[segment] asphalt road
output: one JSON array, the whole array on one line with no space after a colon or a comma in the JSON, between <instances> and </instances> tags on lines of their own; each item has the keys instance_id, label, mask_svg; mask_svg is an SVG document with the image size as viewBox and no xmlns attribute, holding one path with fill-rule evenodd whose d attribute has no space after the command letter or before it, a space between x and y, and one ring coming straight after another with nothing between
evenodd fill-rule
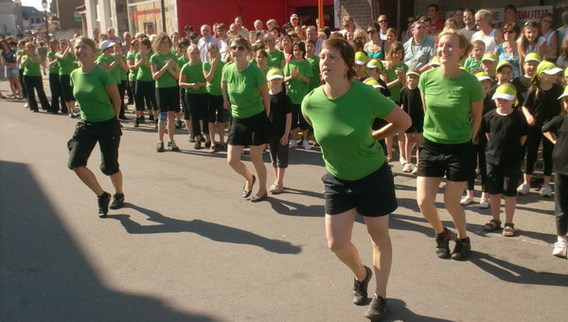
<instances>
[{"instance_id":1,"label":"asphalt road","mask_svg":"<svg viewBox=\"0 0 568 322\"><path fill-rule=\"evenodd\" d=\"M1 125L0 130L0 321L364 321L365 308L351 304L352 275L327 248L324 235L322 185L320 178L324 173L320 152L297 149L290 153L291 165L286 174L286 192L256 205L241 198L242 179L228 167L225 153L212 154L193 148L181 130L176 138L182 152L155 153L156 133L149 124L134 129L132 120L124 123L120 152L127 204L125 208L113 211L104 219L98 218L96 198L67 167L67 143L76 122L65 116L31 112L23 108L23 103L0 100ZM474 252L466 262L438 259L434 253L433 231L418 211L415 198L415 177L400 172L400 165L393 163L400 207L390 218L394 255L394 262L389 283L389 321L541 321L564 320L568 304L568 261L553 257L551 244L556 241L552 200L542 198L535 192L520 198L515 223L520 235L512 238L482 231L482 225L490 219L490 211L467 206L468 226ZM364 224L359 220L353 230L353 239L367 265L371 265L371 248ZM99 152L96 148L88 163L107 191L111 189L110 181L99 172ZM7 83L2 81L0 87L6 95ZM449 220L449 215L442 210L443 219Z\"/></svg>"}]
</instances>

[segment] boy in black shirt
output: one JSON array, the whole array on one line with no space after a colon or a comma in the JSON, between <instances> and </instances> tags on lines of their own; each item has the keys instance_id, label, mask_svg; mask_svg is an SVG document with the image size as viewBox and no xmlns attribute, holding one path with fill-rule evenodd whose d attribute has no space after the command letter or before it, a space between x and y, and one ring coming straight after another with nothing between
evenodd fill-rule
<instances>
[{"instance_id":1,"label":"boy in black shirt","mask_svg":"<svg viewBox=\"0 0 568 322\"><path fill-rule=\"evenodd\" d=\"M542 129L544 136L554 144L554 148L552 156L553 160L553 168L555 175L555 182L554 186L555 190L555 203L557 235L557 242L554 244L553 255L559 257L566 258L568 246L568 148L568 114L555 116L552 120L545 123ZM558 98L562 100L564 109L568 112L568 87L566 87L563 94Z\"/></svg>"},{"instance_id":2,"label":"boy in black shirt","mask_svg":"<svg viewBox=\"0 0 568 322\"><path fill-rule=\"evenodd\" d=\"M273 194L278 194L282 192L284 188L283 181L285 170L288 166L289 135L292 118L292 104L290 99L283 91L282 86L284 75L281 69L273 68L267 72L267 79L269 83L270 103L270 113L269 118L272 125L272 139L269 145L269 149L275 176L275 181L268 190Z\"/></svg>"},{"instance_id":3,"label":"boy in black shirt","mask_svg":"<svg viewBox=\"0 0 568 322\"><path fill-rule=\"evenodd\" d=\"M513 109L517 93L514 87L510 84L505 84L498 87L493 97L497 108L484 115L482 122L481 129L488 139L486 147L487 179L487 191L490 195L490 202L493 219L483 227L485 231L495 231L501 228L500 207L501 193L505 199L505 210L506 218L502 235L509 237L514 236L515 232L513 218L516 205L517 186L521 178L521 156L523 152L522 146L527 138L528 130L528 125L524 116L519 110Z\"/></svg>"}]
</instances>

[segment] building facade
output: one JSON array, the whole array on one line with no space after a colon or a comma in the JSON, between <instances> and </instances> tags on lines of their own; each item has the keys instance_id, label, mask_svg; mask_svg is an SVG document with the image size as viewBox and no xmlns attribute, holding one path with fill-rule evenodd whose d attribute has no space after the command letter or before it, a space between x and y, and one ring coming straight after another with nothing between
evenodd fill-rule
<instances>
[{"instance_id":1,"label":"building facade","mask_svg":"<svg viewBox=\"0 0 568 322\"><path fill-rule=\"evenodd\" d=\"M85 21L85 27L83 33L87 36L92 37L96 30L105 33L110 28L114 28L117 32L117 36L128 30L127 0L84 0L84 11L78 11L76 7L75 10L78 14L82 14ZM70 7L69 10L73 10L74 8Z\"/></svg>"}]
</instances>

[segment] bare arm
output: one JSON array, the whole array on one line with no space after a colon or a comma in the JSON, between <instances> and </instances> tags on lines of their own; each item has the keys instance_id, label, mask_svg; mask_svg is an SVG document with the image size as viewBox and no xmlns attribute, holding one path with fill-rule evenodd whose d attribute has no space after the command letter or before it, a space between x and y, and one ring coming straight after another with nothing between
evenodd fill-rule
<instances>
[{"instance_id":1,"label":"bare arm","mask_svg":"<svg viewBox=\"0 0 568 322\"><path fill-rule=\"evenodd\" d=\"M471 109L471 121L472 137L475 138L479 129L481 122L483 110L483 101L481 100L479 101L470 103Z\"/></svg>"},{"instance_id":2,"label":"bare arm","mask_svg":"<svg viewBox=\"0 0 568 322\"><path fill-rule=\"evenodd\" d=\"M544 132L543 134L548 140L554 144L556 144L557 140L557 137L555 133L548 131L550 132ZM526 141L526 136L524 136L525 139Z\"/></svg>"},{"instance_id":3,"label":"bare arm","mask_svg":"<svg viewBox=\"0 0 568 322\"><path fill-rule=\"evenodd\" d=\"M285 131L283 135L280 140L280 144L283 146L286 146L284 145L288 144L290 131L291 125L292 117L291 113L287 113L286 116L286 120Z\"/></svg>"},{"instance_id":4,"label":"bare arm","mask_svg":"<svg viewBox=\"0 0 568 322\"><path fill-rule=\"evenodd\" d=\"M205 78L207 82L211 82L213 79L215 75L216 69L216 67L218 63L218 59L216 59L211 62L210 69L208 72L203 72Z\"/></svg>"},{"instance_id":5,"label":"bare arm","mask_svg":"<svg viewBox=\"0 0 568 322\"><path fill-rule=\"evenodd\" d=\"M231 109L230 108L230 103L228 99L228 95L227 90L228 90L227 83L225 82L221 82L221 90L223 98L223 107L227 110Z\"/></svg>"},{"instance_id":6,"label":"bare arm","mask_svg":"<svg viewBox=\"0 0 568 322\"><path fill-rule=\"evenodd\" d=\"M166 71L168 69L168 65L166 62L162 68L158 70L158 68L156 64L151 64L151 67L152 77L154 80L158 80Z\"/></svg>"},{"instance_id":7,"label":"bare arm","mask_svg":"<svg viewBox=\"0 0 568 322\"><path fill-rule=\"evenodd\" d=\"M268 90L268 86L265 84L260 87L259 88L260 92L261 92L263 104L265 109L266 115L269 116L270 112L270 98Z\"/></svg>"},{"instance_id":8,"label":"bare arm","mask_svg":"<svg viewBox=\"0 0 568 322\"><path fill-rule=\"evenodd\" d=\"M106 86L105 89L113 105L114 113L115 111L115 116L118 118L120 110L121 105L119 92L116 84L111 84L113 85Z\"/></svg>"},{"instance_id":9,"label":"bare arm","mask_svg":"<svg viewBox=\"0 0 568 322\"><path fill-rule=\"evenodd\" d=\"M381 140L401 132L409 128L412 123L410 117L402 109L396 106L384 119L390 123L378 130L372 132L373 138L377 140Z\"/></svg>"}]
</instances>

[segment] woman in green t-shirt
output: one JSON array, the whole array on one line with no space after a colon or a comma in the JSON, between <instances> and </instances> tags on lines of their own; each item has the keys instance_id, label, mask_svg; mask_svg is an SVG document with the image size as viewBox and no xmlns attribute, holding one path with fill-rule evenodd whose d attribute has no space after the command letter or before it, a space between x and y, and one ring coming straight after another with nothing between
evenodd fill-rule
<instances>
[{"instance_id":1,"label":"woman in green t-shirt","mask_svg":"<svg viewBox=\"0 0 568 322\"><path fill-rule=\"evenodd\" d=\"M180 151L174 140L175 123L176 113L180 112L180 105L178 81L180 70L176 56L171 52L172 46L172 41L164 32L157 36L152 45L154 53L150 58L152 77L155 81L156 91L156 96L160 113L158 123L158 137L157 152L165 152L163 139L165 132L167 122L169 140L168 146L171 151Z\"/></svg>"},{"instance_id":2,"label":"woman in green t-shirt","mask_svg":"<svg viewBox=\"0 0 568 322\"><path fill-rule=\"evenodd\" d=\"M119 168L118 159L118 151L121 133L120 124L117 118L120 108L120 97L116 83L110 72L95 63L96 44L90 39L82 36L75 43L77 57L81 63L81 67L73 71L70 77L73 84L73 93L79 103L81 111L81 120L77 124L73 137L68 141L69 155L68 167L73 170L82 181L98 196L99 217L104 217L108 214L109 204L111 209L120 209L124 203L124 194L122 188L122 174ZM110 178L115 190L114 198L110 205L111 195L102 188L92 171L86 166L89 156L98 141L101 154L101 171Z\"/></svg>"},{"instance_id":3,"label":"woman in green t-shirt","mask_svg":"<svg viewBox=\"0 0 568 322\"><path fill-rule=\"evenodd\" d=\"M135 56L135 63L134 68L138 68L136 79L135 91L134 92L136 116L141 121L144 115L145 103L148 110L149 118L157 127L158 117L158 107L155 94L155 82L152 77L150 66L151 65L149 60L152 53L151 49L152 45L148 39L140 39L139 51Z\"/></svg>"},{"instance_id":4,"label":"woman in green t-shirt","mask_svg":"<svg viewBox=\"0 0 568 322\"><path fill-rule=\"evenodd\" d=\"M51 93L51 108L50 113L57 114L61 105L61 110L66 109L65 103L61 91L61 84L59 78L59 67L58 62L55 55L60 50L59 43L58 39L54 39L50 41L50 50L47 54L47 65L49 73L49 82Z\"/></svg>"},{"instance_id":5,"label":"woman in green t-shirt","mask_svg":"<svg viewBox=\"0 0 568 322\"><path fill-rule=\"evenodd\" d=\"M72 47L66 39L61 39L59 43L60 51L55 54L59 67L59 81L61 85L62 97L65 102L66 108L62 109L62 112L73 118L79 116L74 112L75 106L75 99L73 95L73 90L70 83L70 75L73 70L77 68L77 61Z\"/></svg>"},{"instance_id":6,"label":"woman in green t-shirt","mask_svg":"<svg viewBox=\"0 0 568 322\"><path fill-rule=\"evenodd\" d=\"M187 49L189 61L183 66L180 72L179 86L185 90L185 97L187 109L184 112L184 119L189 130L191 124L192 133L195 137L194 149L201 149L201 138L206 140L205 146L208 150L211 146L211 142L209 134L209 124L207 110L207 96L206 81L203 72L203 64L200 57L200 51L197 45L192 44Z\"/></svg>"},{"instance_id":7,"label":"woman in green t-shirt","mask_svg":"<svg viewBox=\"0 0 568 322\"><path fill-rule=\"evenodd\" d=\"M441 67L426 71L420 76L419 85L425 112L424 121L424 141L420 148L417 184L417 201L421 211L436 232L436 253L440 258L467 259L471 249L470 241L467 236L465 212L460 204L461 197L466 188L467 181L475 175L475 157L471 139L476 136L481 120L484 93L481 83L472 75L460 68L460 62L470 51L471 45L461 33L453 30L446 30L438 35L436 53L440 60ZM450 254L449 244L452 234L441 222L435 202L438 188L444 176L447 180L444 193L444 203L453 220L458 233L454 251Z\"/></svg>"},{"instance_id":8,"label":"woman in green t-shirt","mask_svg":"<svg viewBox=\"0 0 568 322\"><path fill-rule=\"evenodd\" d=\"M276 68L283 69L286 63L284 53L276 48L276 39L274 35L270 33L267 33L264 39L264 42L267 48L266 51L268 57L267 64L270 67Z\"/></svg>"},{"instance_id":9,"label":"woman in green t-shirt","mask_svg":"<svg viewBox=\"0 0 568 322\"><path fill-rule=\"evenodd\" d=\"M251 63L248 59L252 51L250 43L244 37L236 36L230 41L230 48L233 62L226 65L223 69L221 82L224 108L228 110L232 107L233 123L229 132L227 160L232 169L247 180L243 188L243 197L248 198L251 194L256 178L240 160L244 147L250 145L250 156L257 174L259 182L258 192L251 199L252 203L267 199L267 190L266 186L267 172L262 156L264 147L270 140L271 127L268 117L270 110L270 99L265 77L258 67Z\"/></svg>"},{"instance_id":10,"label":"woman in green t-shirt","mask_svg":"<svg viewBox=\"0 0 568 322\"><path fill-rule=\"evenodd\" d=\"M22 56L21 63L24 69L23 75L24 77L24 83L27 91L29 108L34 112L38 112L38 105L36 100L34 91L37 92L43 111L50 111L51 107L44 91L41 72L41 64L42 64L40 56L36 52L36 45L28 41L25 46L25 54Z\"/></svg>"},{"instance_id":11,"label":"woman in green t-shirt","mask_svg":"<svg viewBox=\"0 0 568 322\"><path fill-rule=\"evenodd\" d=\"M213 43L207 45L209 62L205 62L203 65L203 73L207 83L206 87L207 91L207 105L209 125L209 132L211 143L211 148L213 151L226 150L224 134L226 126L230 120L231 116L229 111L223 108L223 97L221 91L221 83L222 71L225 64L221 59L221 55L218 46ZM215 136L216 132L219 136L219 141L215 142Z\"/></svg>"},{"instance_id":12,"label":"woman in green t-shirt","mask_svg":"<svg viewBox=\"0 0 568 322\"><path fill-rule=\"evenodd\" d=\"M320 53L320 70L324 85L315 89L304 98L302 105L302 111L307 121L312 124L315 138L321 147L327 172L322 178L325 186L325 227L328 246L344 264L350 268L355 275L353 294L353 303L360 305L367 301L367 287L373 273L371 269L363 265L357 249L350 241L354 222L358 213L363 216L372 242L374 270L376 274L376 290L365 316L373 320L379 320L386 315L386 289L392 261L392 248L388 230L389 214L397 208L393 176L380 145L377 141L395 133L402 131L410 126L410 118L393 102L376 91L372 87L355 80L356 74L354 68L354 51L347 41L341 38L332 38L325 42ZM391 123L380 129L373 132L372 125L375 118L383 118Z\"/></svg>"},{"instance_id":13,"label":"woman in green t-shirt","mask_svg":"<svg viewBox=\"0 0 568 322\"><path fill-rule=\"evenodd\" d=\"M132 104L133 99L135 91L136 78L139 67L135 67L135 57L139 50L139 39L134 39L131 43L130 48L126 56L126 63L128 67L128 85L127 90L128 100L127 104ZM139 117L136 110L135 114L136 116L135 126L140 123Z\"/></svg>"}]
</instances>

